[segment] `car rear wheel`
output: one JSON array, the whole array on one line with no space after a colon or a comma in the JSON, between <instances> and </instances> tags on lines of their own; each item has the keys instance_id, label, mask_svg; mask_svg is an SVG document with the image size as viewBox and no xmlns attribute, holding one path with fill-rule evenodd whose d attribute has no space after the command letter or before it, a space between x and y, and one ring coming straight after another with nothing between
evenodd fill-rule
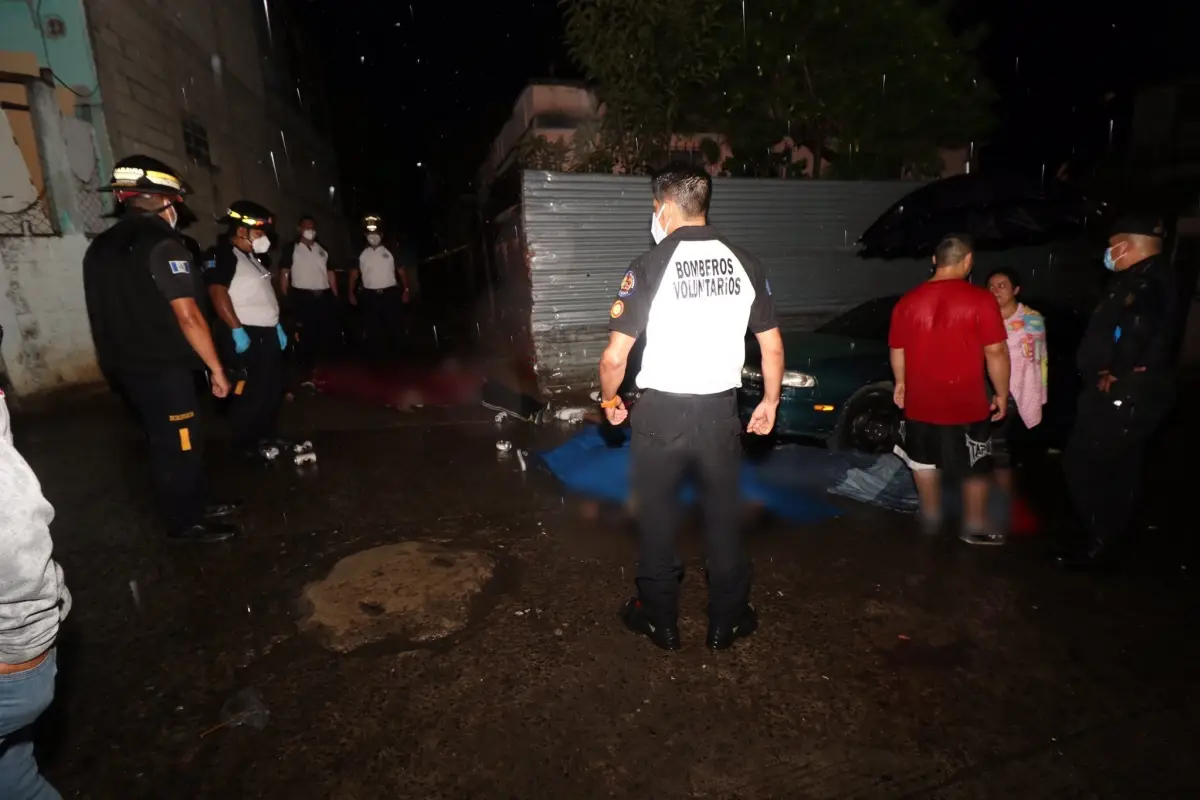
<instances>
[{"instance_id":1,"label":"car rear wheel","mask_svg":"<svg viewBox=\"0 0 1200 800\"><path fill-rule=\"evenodd\" d=\"M893 401L893 385L888 383L880 383L865 387L854 394L847 402L832 437L827 441L831 450L856 451L871 454L890 453L899 440L901 413Z\"/></svg>"}]
</instances>

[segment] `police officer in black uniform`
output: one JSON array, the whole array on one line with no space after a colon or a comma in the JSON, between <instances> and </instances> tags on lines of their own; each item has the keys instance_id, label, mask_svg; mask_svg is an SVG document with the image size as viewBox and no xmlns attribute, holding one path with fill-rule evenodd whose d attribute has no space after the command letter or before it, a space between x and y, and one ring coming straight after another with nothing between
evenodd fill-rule
<instances>
[{"instance_id":1,"label":"police officer in black uniform","mask_svg":"<svg viewBox=\"0 0 1200 800\"><path fill-rule=\"evenodd\" d=\"M223 398L231 391L202 309L203 288L191 254L175 228L186 189L175 170L148 156L132 156L117 162L107 191L113 191L125 210L120 222L91 242L83 262L86 301L93 339L101 367L119 385L137 411L149 441L154 481L170 537L181 540L220 541L236 536L238 527L218 519L237 511L237 504L207 505L202 469L203 437L198 429L197 370L208 368L212 394Z\"/></svg>"},{"instance_id":2,"label":"police officer in black uniform","mask_svg":"<svg viewBox=\"0 0 1200 800\"><path fill-rule=\"evenodd\" d=\"M277 425L284 394L283 354L288 340L280 322L280 309L270 270L259 261L271 248L272 213L264 207L249 200L239 200L231 205L221 221L228 226L228 233L216 250L213 267L204 273L213 307L226 330L227 363L237 363L241 368L234 384L230 421L235 445L248 459L270 459L271 448L277 448Z\"/></svg>"},{"instance_id":3,"label":"police officer in black uniform","mask_svg":"<svg viewBox=\"0 0 1200 800\"><path fill-rule=\"evenodd\" d=\"M709 624L706 641L709 648L725 649L757 628L757 616L749 601L751 569L740 542L740 432L735 391L741 384L747 327L756 335L763 354L764 399L749 421L748 432L764 436L772 430L780 397L784 350L763 265L706 224L713 181L706 172L684 165L669 167L652 178L653 210L651 230L657 246L631 263L610 310L610 340L600 363L602 405L611 424L621 424L628 414L618 391L624 379L629 355L638 336L646 337L637 386L645 391L632 412L632 485L641 535L636 594L621 610L625 625L663 649L674 650L680 645L677 621L682 566L675 552L674 541L680 515L677 491L686 471L697 473L708 543Z\"/></svg>"},{"instance_id":4,"label":"police officer in black uniform","mask_svg":"<svg viewBox=\"0 0 1200 800\"><path fill-rule=\"evenodd\" d=\"M1172 407L1175 389L1173 336L1178 305L1175 279L1162 253L1164 230L1160 215L1133 212L1118 219L1104 255L1105 267L1114 272L1090 321L1077 354L1077 366L1084 380L1073 431L1063 458L1069 494L1088 536L1082 547L1059 557L1066 566L1087 567L1110 564L1111 546L1132 524L1141 487L1146 444Z\"/></svg>"}]
</instances>

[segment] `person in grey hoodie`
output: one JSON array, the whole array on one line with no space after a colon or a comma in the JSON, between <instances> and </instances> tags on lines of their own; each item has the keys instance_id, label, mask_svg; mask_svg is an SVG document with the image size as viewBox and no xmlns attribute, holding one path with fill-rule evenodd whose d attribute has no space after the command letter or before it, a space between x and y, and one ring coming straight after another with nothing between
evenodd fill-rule
<instances>
[{"instance_id":1,"label":"person in grey hoodie","mask_svg":"<svg viewBox=\"0 0 1200 800\"><path fill-rule=\"evenodd\" d=\"M52 559L52 543L49 528L55 510L45 498L36 475L13 445L9 417L3 393L0 389L0 798L7 800L58 800L60 795L40 774L34 757L30 727L53 701L56 671L55 644L59 626L70 610L71 598L65 584L61 567Z\"/></svg>"}]
</instances>

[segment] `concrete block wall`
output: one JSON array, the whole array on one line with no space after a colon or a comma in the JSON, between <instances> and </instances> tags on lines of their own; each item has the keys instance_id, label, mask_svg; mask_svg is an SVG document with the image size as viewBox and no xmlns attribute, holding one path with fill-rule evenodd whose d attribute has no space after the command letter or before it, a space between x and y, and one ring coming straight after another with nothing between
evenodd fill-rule
<instances>
[{"instance_id":1,"label":"concrete block wall","mask_svg":"<svg viewBox=\"0 0 1200 800\"><path fill-rule=\"evenodd\" d=\"M66 236L0 237L0 324L5 330L0 363L12 388L20 398L70 386L100 382L102 377L96 362L84 300L81 263L89 241L83 234Z\"/></svg>"},{"instance_id":2,"label":"concrete block wall","mask_svg":"<svg viewBox=\"0 0 1200 800\"><path fill-rule=\"evenodd\" d=\"M349 257L349 244L336 197L330 201L330 187L339 185L333 150L301 113L265 89L261 61L277 57L270 44L258 36L264 4L250 0L87 0L86 6L114 158L136 153L152 155L181 170L193 191L189 206L199 219L186 231L206 247L219 231L213 222L234 199L253 199L273 209L282 235L290 237L300 214L311 213L317 218L323 241L335 256ZM190 115L206 128L213 167L191 162L184 149L183 120Z\"/></svg>"}]
</instances>

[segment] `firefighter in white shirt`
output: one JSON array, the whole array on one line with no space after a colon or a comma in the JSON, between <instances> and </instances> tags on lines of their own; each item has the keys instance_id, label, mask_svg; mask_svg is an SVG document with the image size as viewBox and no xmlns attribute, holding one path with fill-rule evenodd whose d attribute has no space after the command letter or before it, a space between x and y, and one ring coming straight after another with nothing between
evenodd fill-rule
<instances>
[{"instance_id":1,"label":"firefighter in white shirt","mask_svg":"<svg viewBox=\"0 0 1200 800\"><path fill-rule=\"evenodd\" d=\"M214 310L229 332L228 349L233 351L228 361L241 367L234 388L229 418L236 448L249 457L263 457L275 443L277 423L284 392L283 357L288 341L280 321L280 311L270 271L258 260L271 248L270 234L273 222L271 212L257 203L243 200L232 204L221 221L229 226L229 233L216 248L214 262L204 275Z\"/></svg>"},{"instance_id":2,"label":"firefighter in white shirt","mask_svg":"<svg viewBox=\"0 0 1200 800\"><path fill-rule=\"evenodd\" d=\"M299 236L297 242L283 245L279 266L281 274L281 291L291 300L298 324L296 356L303 382L311 384L311 376L318 359L330 351L340 339L338 320L338 286L336 274L329 265L329 254L318 241L315 219L307 215L301 218L298 228Z\"/></svg>"},{"instance_id":3,"label":"firefighter in white shirt","mask_svg":"<svg viewBox=\"0 0 1200 800\"><path fill-rule=\"evenodd\" d=\"M630 265L610 310L610 340L600 363L602 405L611 424L621 424L628 415L619 392L634 342L644 334L646 341L636 385L645 391L632 411L631 476L641 537L637 573L637 594L621 611L626 626L667 650L679 648L678 612L682 565L675 552L674 539L680 516L678 492L685 473L695 471L707 531L709 603L708 648L725 649L757 628L757 616L749 601L751 568L740 542L740 432L735 393L741 382L747 328L755 334L763 355L764 400L751 417L747 432L759 435L771 433L780 396L784 350L765 271L759 262L706 224L713 181L707 172L684 165L670 167L653 177L652 235L657 245Z\"/></svg>"},{"instance_id":4,"label":"firefighter in white shirt","mask_svg":"<svg viewBox=\"0 0 1200 800\"><path fill-rule=\"evenodd\" d=\"M364 231L367 245L360 255L357 268L352 270L349 283L350 303L359 307L363 316L367 349L372 356L378 358L393 354L403 334L402 305L409 302L410 296L406 270L396 259L390 249L382 244L382 222L378 216L367 216L364 220ZM360 275L362 282L361 290L357 289Z\"/></svg>"}]
</instances>

